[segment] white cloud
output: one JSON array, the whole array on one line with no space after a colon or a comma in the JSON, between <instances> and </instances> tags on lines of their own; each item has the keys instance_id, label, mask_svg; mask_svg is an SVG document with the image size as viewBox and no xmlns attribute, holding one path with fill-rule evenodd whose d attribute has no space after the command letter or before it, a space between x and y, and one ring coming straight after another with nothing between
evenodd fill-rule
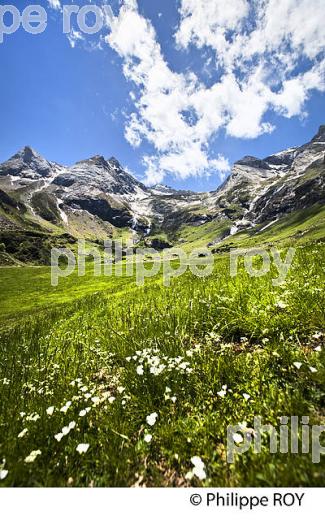
<instances>
[{"instance_id":1,"label":"white cloud","mask_svg":"<svg viewBox=\"0 0 325 520\"><path fill-rule=\"evenodd\" d=\"M202 83L195 74L187 71L176 73L165 60L152 23L139 13L136 0L124 0L119 13L111 23L111 33L104 39L122 58L124 75L133 85L130 96L134 109L126 122L125 137L132 146L137 147L147 141L155 152L144 157L147 182L161 182L167 173L183 178L217 173L221 178L229 168L228 160L212 149L211 139L223 128L229 136L248 139L275 130L266 117L270 110L288 118L305 115L305 103L313 89L325 91L325 69L324 64L325 32L323 28L323 16L324 0L228 0L180 0L180 23L175 35L175 42L181 52L193 46L201 50L206 62L202 68L206 75L207 60L210 59L209 78L218 77L209 87ZM215 57L211 61L211 51Z\"/></svg>"},{"instance_id":2,"label":"white cloud","mask_svg":"<svg viewBox=\"0 0 325 520\"><path fill-rule=\"evenodd\" d=\"M133 1L133 6L124 4L113 24L111 33L106 39L124 60L123 70L126 77L138 86L138 92L133 98L136 111L132 113L126 125L125 136L132 145L138 147L144 139L154 146L157 152L155 156L146 156L144 159L147 181L151 183L161 181L168 172L182 178L214 172L229 170L229 165L226 159L218 154L214 155L207 150L207 141L216 130L216 120L213 124L210 118L205 117L197 118L195 107L195 94L203 89L194 74L177 74L170 69L163 56L152 25L139 14ZM191 123L190 115L194 116Z\"/></svg>"},{"instance_id":3,"label":"white cloud","mask_svg":"<svg viewBox=\"0 0 325 520\"><path fill-rule=\"evenodd\" d=\"M49 7L56 10L61 10L61 7L60 0L48 0Z\"/></svg>"},{"instance_id":4,"label":"white cloud","mask_svg":"<svg viewBox=\"0 0 325 520\"><path fill-rule=\"evenodd\" d=\"M84 39L84 37L82 33L73 29L67 35L67 37L72 48L75 48L77 41L83 41Z\"/></svg>"}]
</instances>

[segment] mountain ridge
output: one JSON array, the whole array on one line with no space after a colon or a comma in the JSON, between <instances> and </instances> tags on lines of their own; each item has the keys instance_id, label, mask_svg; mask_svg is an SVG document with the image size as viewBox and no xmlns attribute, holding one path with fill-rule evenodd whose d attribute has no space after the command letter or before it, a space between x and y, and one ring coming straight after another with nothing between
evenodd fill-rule
<instances>
[{"instance_id":1,"label":"mountain ridge","mask_svg":"<svg viewBox=\"0 0 325 520\"><path fill-rule=\"evenodd\" d=\"M174 189L164 185L146 186L124 169L115 157L106 158L100 155L81 160L69 167L45 159L30 146L24 147L0 166L0 230L13 229L41 231L54 235L65 233L75 238L83 237L94 241L111 236L130 236L137 242L163 234L172 244L182 238L181 229L189 227L193 229L212 223L216 230L215 243L242 231L257 228L262 224L268 226L294 211L325 202L324 185L325 125L321 125L314 137L307 144L278 152L262 159L248 155L235 162L229 176L216 190L209 192L197 192Z\"/></svg>"}]
</instances>

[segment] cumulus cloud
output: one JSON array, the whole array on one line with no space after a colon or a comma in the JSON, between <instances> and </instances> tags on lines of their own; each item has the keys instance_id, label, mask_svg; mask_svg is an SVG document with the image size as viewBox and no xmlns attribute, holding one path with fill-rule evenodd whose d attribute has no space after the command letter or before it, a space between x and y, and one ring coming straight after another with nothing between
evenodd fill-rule
<instances>
[{"instance_id":1,"label":"cumulus cloud","mask_svg":"<svg viewBox=\"0 0 325 520\"><path fill-rule=\"evenodd\" d=\"M202 56L202 76L209 77L209 86L188 69L177 72L171 68L163 53L152 23L139 12L137 0L122 0L118 15L109 19L110 31L105 40L118 54L122 60L123 74L132 85L130 97L133 108L125 123L125 138L135 148L147 143L153 151L143 157L148 183L161 182L168 173L180 178L217 174L222 178L229 169L229 161L213 147L213 138L222 130L231 137L250 139L275 130L267 117L270 111L287 118L305 115L305 102L313 89L325 91L325 68L324 64L325 32L323 28L323 16L324 0L226 0L180 0L179 23L175 33L174 46L182 53L198 48ZM68 37L72 46L83 36L75 31ZM51 4L60 2L51 0Z\"/></svg>"},{"instance_id":2,"label":"cumulus cloud","mask_svg":"<svg viewBox=\"0 0 325 520\"><path fill-rule=\"evenodd\" d=\"M113 21L110 33L105 40L122 58L124 76L136 85L132 94L134 110L130 115L126 124L125 137L133 147L139 147L144 141L153 146L155 153L144 157L148 182L161 182L168 172L182 178L219 172L221 177L230 169L227 159L217 152L213 152L209 142L223 128L229 136L250 139L275 129L264 117L269 109L287 118L304 114L304 105L312 89L325 90L324 62L325 34L322 21L323 0L227 0L206 0L202 3L195 0L181 0L179 13L180 22L175 35L175 43L179 50L187 50L193 46L204 51L208 49L215 54L210 66L218 73L218 79L208 87L192 72L175 73L171 68L164 57L154 29L150 21L139 13L136 0L125 0L118 15ZM302 72L296 73L297 67L303 63Z\"/></svg>"}]
</instances>

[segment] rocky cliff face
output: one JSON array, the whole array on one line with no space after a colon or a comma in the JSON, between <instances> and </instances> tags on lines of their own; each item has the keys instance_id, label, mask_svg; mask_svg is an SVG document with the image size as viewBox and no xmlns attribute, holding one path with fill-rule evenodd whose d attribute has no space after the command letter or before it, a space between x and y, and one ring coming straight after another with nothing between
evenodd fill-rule
<instances>
[{"instance_id":1,"label":"rocky cliff face","mask_svg":"<svg viewBox=\"0 0 325 520\"><path fill-rule=\"evenodd\" d=\"M269 225L290 212L325 201L324 184L325 126L321 126L318 132L310 142L303 146L286 150L262 159L247 156L235 163L229 177L216 191L208 193L195 193L188 191L178 191L163 185L148 188L124 170L115 158L106 159L101 156L96 156L67 167L46 160L30 147L26 147L0 166L0 190L1 228L8 226L35 226L52 230L54 226L74 236L104 237L115 229L126 228L133 231L138 238L163 231L174 232L183 225L198 226L212 221L225 222L229 228L228 234L234 234L246 228L251 228L262 223Z\"/></svg>"}]
</instances>

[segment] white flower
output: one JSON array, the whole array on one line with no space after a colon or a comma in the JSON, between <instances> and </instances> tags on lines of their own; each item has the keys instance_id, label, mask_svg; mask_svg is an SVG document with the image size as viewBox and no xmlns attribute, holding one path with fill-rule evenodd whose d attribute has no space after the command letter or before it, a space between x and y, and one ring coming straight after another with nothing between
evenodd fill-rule
<instances>
[{"instance_id":1,"label":"white flower","mask_svg":"<svg viewBox=\"0 0 325 520\"><path fill-rule=\"evenodd\" d=\"M152 435L151 434L147 434L144 436L144 440L146 443L150 443L152 439Z\"/></svg>"},{"instance_id":2,"label":"white flower","mask_svg":"<svg viewBox=\"0 0 325 520\"><path fill-rule=\"evenodd\" d=\"M3 469L1 470L0 471L0 480L4 480L7 476L8 474L8 470Z\"/></svg>"},{"instance_id":3,"label":"white flower","mask_svg":"<svg viewBox=\"0 0 325 520\"><path fill-rule=\"evenodd\" d=\"M40 415L36 412L31 414L26 417L26 421L31 422L35 422L39 420L40 419Z\"/></svg>"},{"instance_id":4,"label":"white flower","mask_svg":"<svg viewBox=\"0 0 325 520\"><path fill-rule=\"evenodd\" d=\"M148 425L153 426L155 424L158 417L158 414L155 412L151 414L146 417L146 421Z\"/></svg>"},{"instance_id":5,"label":"white flower","mask_svg":"<svg viewBox=\"0 0 325 520\"><path fill-rule=\"evenodd\" d=\"M309 370L313 373L316 373L317 371L317 369L315 367L309 366Z\"/></svg>"},{"instance_id":6,"label":"white flower","mask_svg":"<svg viewBox=\"0 0 325 520\"><path fill-rule=\"evenodd\" d=\"M59 442L61 441L64 435L63 433L59 433L55 435L54 434L54 438Z\"/></svg>"},{"instance_id":7,"label":"white flower","mask_svg":"<svg viewBox=\"0 0 325 520\"><path fill-rule=\"evenodd\" d=\"M125 387L121 386L117 387L117 390L119 394L121 394L125 391Z\"/></svg>"},{"instance_id":8,"label":"white flower","mask_svg":"<svg viewBox=\"0 0 325 520\"><path fill-rule=\"evenodd\" d=\"M317 352L321 352L322 349L321 346L317 346L314 350Z\"/></svg>"},{"instance_id":9,"label":"white flower","mask_svg":"<svg viewBox=\"0 0 325 520\"><path fill-rule=\"evenodd\" d=\"M113 396L111 396L110 398L109 396L108 402L111 404L117 399Z\"/></svg>"},{"instance_id":10,"label":"white flower","mask_svg":"<svg viewBox=\"0 0 325 520\"><path fill-rule=\"evenodd\" d=\"M84 444L82 443L77 446L76 450L79 454L83 454L87 452L89 448L89 444Z\"/></svg>"},{"instance_id":11,"label":"white flower","mask_svg":"<svg viewBox=\"0 0 325 520\"><path fill-rule=\"evenodd\" d=\"M83 410L82 409L79 413L79 416L82 417L84 417L87 413L86 409Z\"/></svg>"},{"instance_id":12,"label":"white flower","mask_svg":"<svg viewBox=\"0 0 325 520\"><path fill-rule=\"evenodd\" d=\"M138 375L142 375L144 374L144 370L142 365L139 365L136 370L136 371Z\"/></svg>"},{"instance_id":13,"label":"white flower","mask_svg":"<svg viewBox=\"0 0 325 520\"><path fill-rule=\"evenodd\" d=\"M176 396L172 396L174 397L171 397L171 400L174 404L177 400L177 397Z\"/></svg>"},{"instance_id":14,"label":"white flower","mask_svg":"<svg viewBox=\"0 0 325 520\"><path fill-rule=\"evenodd\" d=\"M26 434L28 431L28 429L26 428L24 429L18 434L18 438L23 438Z\"/></svg>"},{"instance_id":15,"label":"white flower","mask_svg":"<svg viewBox=\"0 0 325 520\"><path fill-rule=\"evenodd\" d=\"M70 430L71 429L67 426L66 426L62 428L62 435L65 436L69 434Z\"/></svg>"},{"instance_id":16,"label":"white flower","mask_svg":"<svg viewBox=\"0 0 325 520\"><path fill-rule=\"evenodd\" d=\"M220 390L222 391L217 392L217 396L218 395L222 398L224 398L226 395L226 391L224 390Z\"/></svg>"},{"instance_id":17,"label":"white flower","mask_svg":"<svg viewBox=\"0 0 325 520\"><path fill-rule=\"evenodd\" d=\"M27 463L31 463L34 462L37 457L37 456L41 455L41 450L34 450L25 458L25 462Z\"/></svg>"},{"instance_id":18,"label":"white flower","mask_svg":"<svg viewBox=\"0 0 325 520\"><path fill-rule=\"evenodd\" d=\"M93 397L92 396L91 400L94 404L95 405L99 404L100 402L100 398L97 396Z\"/></svg>"},{"instance_id":19,"label":"white flower","mask_svg":"<svg viewBox=\"0 0 325 520\"><path fill-rule=\"evenodd\" d=\"M191 458L191 462L194 466L192 472L188 472L193 475L192 476L194 475L201 480L205 479L206 478L205 465L201 458L198 456L194 456ZM186 474L188 475L186 478L190 475Z\"/></svg>"},{"instance_id":20,"label":"white flower","mask_svg":"<svg viewBox=\"0 0 325 520\"><path fill-rule=\"evenodd\" d=\"M249 400L251 396L247 393L243 393L243 396L245 400Z\"/></svg>"},{"instance_id":21,"label":"white flower","mask_svg":"<svg viewBox=\"0 0 325 520\"><path fill-rule=\"evenodd\" d=\"M287 303L286 305L283 301L279 300L276 304L275 306L280 309L285 309L287 307Z\"/></svg>"},{"instance_id":22,"label":"white flower","mask_svg":"<svg viewBox=\"0 0 325 520\"><path fill-rule=\"evenodd\" d=\"M47 408L46 413L50 416L52 416L53 413L55 408L53 407L55 406L51 406Z\"/></svg>"},{"instance_id":23,"label":"white flower","mask_svg":"<svg viewBox=\"0 0 325 520\"><path fill-rule=\"evenodd\" d=\"M71 421L69 424L69 429L71 430L75 428L76 424L76 423L75 421Z\"/></svg>"},{"instance_id":24,"label":"white flower","mask_svg":"<svg viewBox=\"0 0 325 520\"><path fill-rule=\"evenodd\" d=\"M194 475L192 471L190 471L186 473L185 478L185 479L190 480L194 477Z\"/></svg>"},{"instance_id":25,"label":"white flower","mask_svg":"<svg viewBox=\"0 0 325 520\"><path fill-rule=\"evenodd\" d=\"M200 480L204 480L206 477L206 473L204 467L196 467L196 465L193 469L193 474L199 478Z\"/></svg>"},{"instance_id":26,"label":"white flower","mask_svg":"<svg viewBox=\"0 0 325 520\"><path fill-rule=\"evenodd\" d=\"M239 444L243 442L244 440L243 436L242 435L238 433L234 433L232 436L233 439L235 443Z\"/></svg>"},{"instance_id":27,"label":"white flower","mask_svg":"<svg viewBox=\"0 0 325 520\"><path fill-rule=\"evenodd\" d=\"M65 405L60 409L61 412L66 413L71 405L72 403L71 401L67 401Z\"/></svg>"},{"instance_id":28,"label":"white flower","mask_svg":"<svg viewBox=\"0 0 325 520\"><path fill-rule=\"evenodd\" d=\"M301 368L302 364L301 362L294 362L293 365L299 370Z\"/></svg>"}]
</instances>

